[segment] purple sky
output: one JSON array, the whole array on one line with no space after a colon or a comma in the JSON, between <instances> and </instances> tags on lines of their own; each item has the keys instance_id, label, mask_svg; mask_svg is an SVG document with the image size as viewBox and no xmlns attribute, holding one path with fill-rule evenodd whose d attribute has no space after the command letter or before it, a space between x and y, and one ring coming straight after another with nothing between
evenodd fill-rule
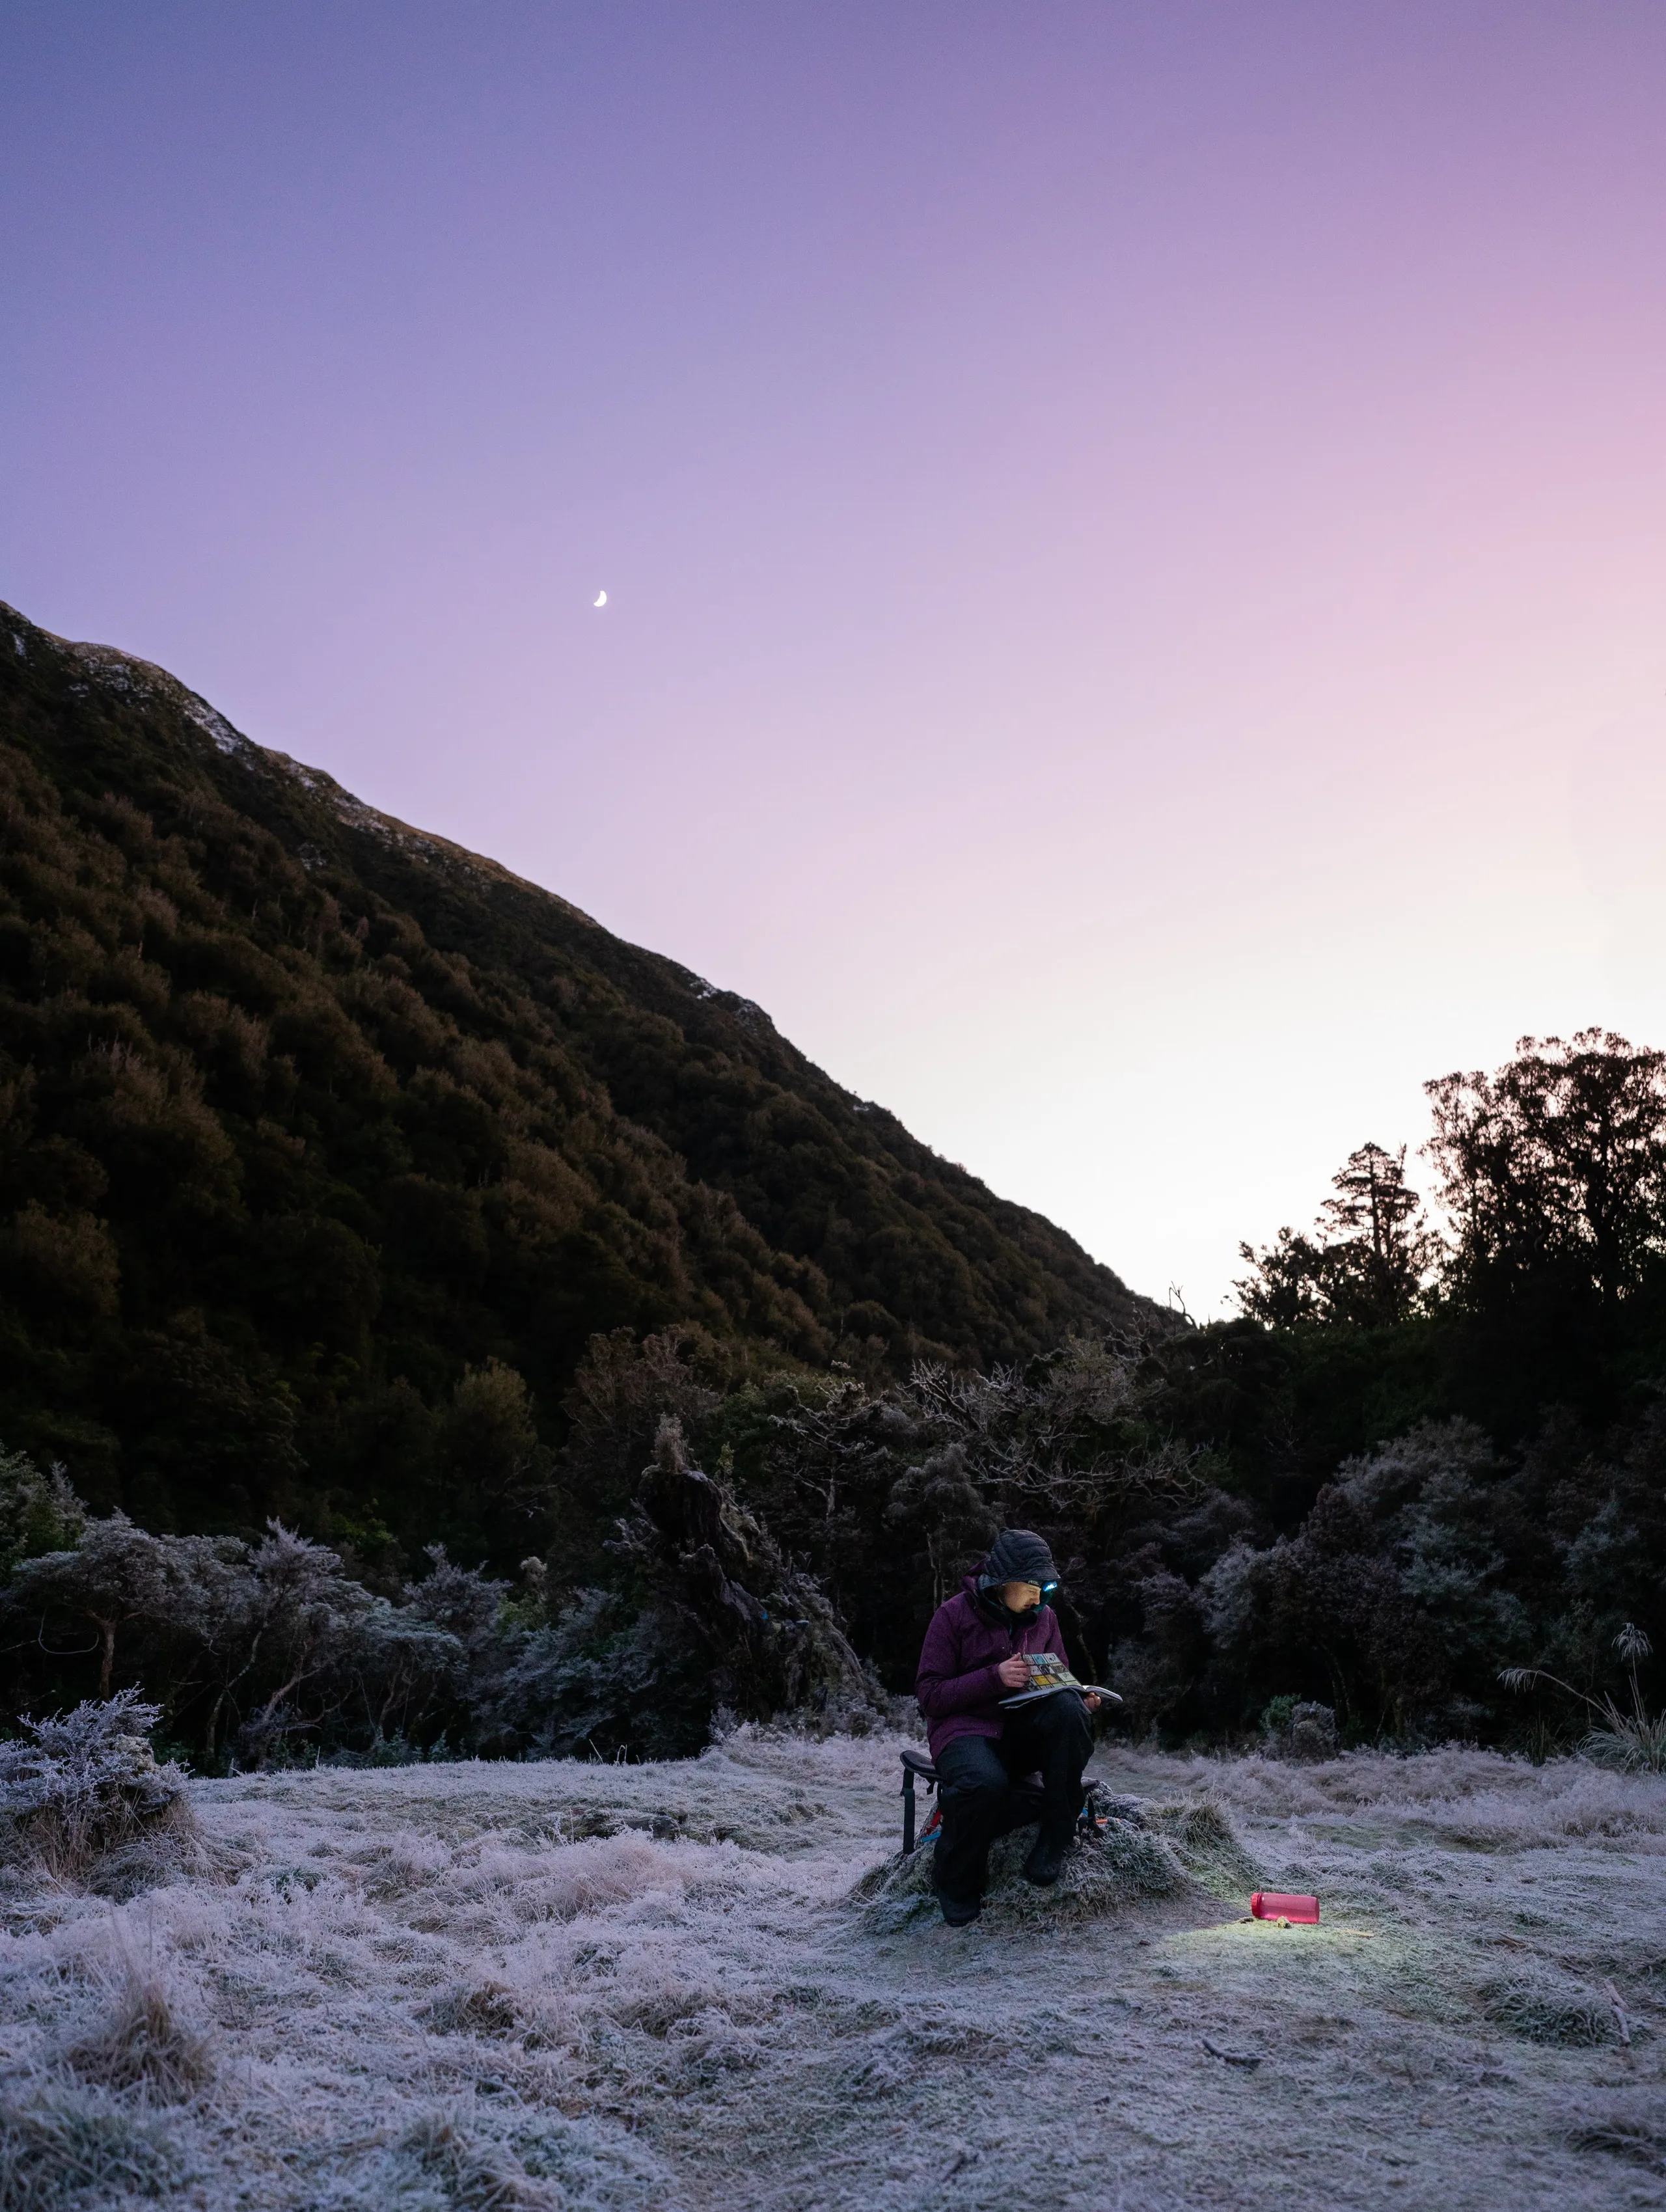
<instances>
[{"instance_id":1,"label":"purple sky","mask_svg":"<svg viewBox=\"0 0 1666 2212\"><path fill-rule=\"evenodd\" d=\"M1666 8L1595 0L1397 0L1395 6L824 0L824 5L266 4L0 1L0 173L7 276L0 377L0 592L46 626L164 662L256 738L326 768L372 803L497 856L624 933L757 999L827 1069L1011 1195L1043 1208L1141 1288L1218 1309L1240 1238L1309 1218L1352 1144L1423 1140L1422 1077L1500 1060L1518 1034L1603 1023L1666 1043Z\"/></svg>"}]
</instances>

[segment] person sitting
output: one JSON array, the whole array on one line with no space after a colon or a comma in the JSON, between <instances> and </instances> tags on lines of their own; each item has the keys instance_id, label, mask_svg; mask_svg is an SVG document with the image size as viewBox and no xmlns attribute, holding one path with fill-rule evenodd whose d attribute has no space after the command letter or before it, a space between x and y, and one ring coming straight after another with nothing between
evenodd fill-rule
<instances>
[{"instance_id":1,"label":"person sitting","mask_svg":"<svg viewBox=\"0 0 1666 2212\"><path fill-rule=\"evenodd\" d=\"M1049 1651L1066 1662L1058 1618L1046 1601L1059 1583L1047 1543L1030 1530L1005 1529L958 1594L939 1607L926 1632L915 1689L939 1775L942 1829L934 1853L933 1880L946 1923L959 1927L978 1917L986 1884L988 1849L996 1838L1039 1818L1039 1833L1023 1869L1028 1881L1043 1887L1057 1881L1083 1802L1082 1774L1094 1742L1090 1715L1101 1704L1098 1695L1064 1688L1012 1711L1000 1702L1029 1686L1028 1655ZM1039 1771L1039 1794L1025 1779Z\"/></svg>"}]
</instances>

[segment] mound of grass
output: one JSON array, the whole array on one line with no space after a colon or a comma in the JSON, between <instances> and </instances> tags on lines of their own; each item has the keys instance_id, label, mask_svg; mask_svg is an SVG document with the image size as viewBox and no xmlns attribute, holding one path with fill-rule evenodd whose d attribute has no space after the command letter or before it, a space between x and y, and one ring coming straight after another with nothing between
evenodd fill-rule
<instances>
[{"instance_id":1,"label":"mound of grass","mask_svg":"<svg viewBox=\"0 0 1666 2212\"><path fill-rule=\"evenodd\" d=\"M423 2018L435 2033L506 2037L514 2032L518 2022L512 1993L500 1983L489 1980L469 1984L456 1984L439 1994L424 2010Z\"/></svg>"},{"instance_id":2,"label":"mound of grass","mask_svg":"<svg viewBox=\"0 0 1666 2212\"><path fill-rule=\"evenodd\" d=\"M9 2212L65 2212L85 2204L170 2198L186 2179L185 2156L161 2117L129 2108L112 2095L53 2084L33 2098L0 2098L0 2202Z\"/></svg>"},{"instance_id":3,"label":"mound of grass","mask_svg":"<svg viewBox=\"0 0 1666 2212\"><path fill-rule=\"evenodd\" d=\"M1603 1996L1575 1984L1557 1982L1547 1978L1515 1977L1487 1983L1480 1991L1482 2012L1488 2020L1530 2043L1564 2047L1589 2047L1618 2041L1620 2033L1612 2008Z\"/></svg>"},{"instance_id":4,"label":"mound of grass","mask_svg":"<svg viewBox=\"0 0 1666 2212\"><path fill-rule=\"evenodd\" d=\"M140 2089L161 2102L185 2102L212 2079L214 2069L207 2040L177 2019L167 1990L159 1980L130 1968L106 2020L65 2053L68 2066L84 2081L112 2090Z\"/></svg>"},{"instance_id":5,"label":"mound of grass","mask_svg":"<svg viewBox=\"0 0 1666 2212\"><path fill-rule=\"evenodd\" d=\"M448 2212L641 2212L662 2197L666 2176L651 2158L583 2124L555 2117L515 2113L500 2128L464 2111L435 2111L408 2129L365 2191L334 2199L344 2212L380 2212L389 2204L443 2208Z\"/></svg>"},{"instance_id":6,"label":"mound of grass","mask_svg":"<svg viewBox=\"0 0 1666 2212\"><path fill-rule=\"evenodd\" d=\"M1645 2103L1625 2099L1590 2111L1566 2129L1563 2139L1575 2150L1606 2154L1645 2167L1657 2173L1666 2173L1666 2108L1657 2100Z\"/></svg>"},{"instance_id":7,"label":"mound of grass","mask_svg":"<svg viewBox=\"0 0 1666 2212\"><path fill-rule=\"evenodd\" d=\"M1118 1913L1141 1901L1201 1887L1213 1894L1245 1893L1254 1876L1221 1808L1208 1801L1181 1801L1164 1806L1120 1797L1110 1801L1105 1827L1094 1838L1076 1839L1057 1884L1041 1889L1025 1881L1021 1869L1036 1838L1033 1828L1020 1829L992 1847L983 1917L987 1923L1018 1925L1086 1920ZM931 1883L935 1847L927 1844L907 1857L899 1852L861 1879L853 1893L878 1926L891 1929L927 1917L937 1909Z\"/></svg>"},{"instance_id":8,"label":"mound of grass","mask_svg":"<svg viewBox=\"0 0 1666 2212\"><path fill-rule=\"evenodd\" d=\"M1191 1880L1212 1895L1225 1899L1246 1900L1259 1881L1256 1870L1240 1844L1223 1808L1214 1799L1207 1797L1136 1804L1136 1815L1169 1845Z\"/></svg>"}]
</instances>

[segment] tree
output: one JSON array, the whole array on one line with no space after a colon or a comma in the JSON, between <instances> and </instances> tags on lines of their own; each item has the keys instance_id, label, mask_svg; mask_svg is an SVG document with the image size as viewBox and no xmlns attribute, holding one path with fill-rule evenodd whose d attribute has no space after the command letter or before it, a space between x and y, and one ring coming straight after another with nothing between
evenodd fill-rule
<instances>
[{"instance_id":1,"label":"tree","mask_svg":"<svg viewBox=\"0 0 1666 2212\"><path fill-rule=\"evenodd\" d=\"M1348 1322L1365 1327L1392 1326L1415 1310L1442 1247L1420 1212L1420 1198L1405 1182L1405 1146L1392 1152L1371 1141L1355 1150L1331 1181L1335 1195L1323 1202L1311 1237L1282 1227L1273 1244L1258 1251L1247 1243L1239 1245L1240 1256L1251 1267L1251 1275L1234 1284L1242 1311L1267 1326L1289 1328L1309 1322Z\"/></svg>"},{"instance_id":2,"label":"tree","mask_svg":"<svg viewBox=\"0 0 1666 2212\"><path fill-rule=\"evenodd\" d=\"M1405 1146L1392 1153L1369 1141L1353 1153L1332 1182L1337 1195L1325 1201L1321 1210L1321 1233L1331 1232L1322 1247L1329 1275L1329 1300L1336 1317L1370 1326L1392 1325L1414 1310L1439 1246L1419 1212L1420 1195L1405 1183Z\"/></svg>"},{"instance_id":3,"label":"tree","mask_svg":"<svg viewBox=\"0 0 1666 2212\"><path fill-rule=\"evenodd\" d=\"M1268 1328L1286 1328L1329 1319L1324 1255L1316 1242L1286 1225L1280 1229L1273 1243L1258 1251L1246 1242L1238 1245L1239 1256L1253 1272L1232 1285L1242 1313Z\"/></svg>"},{"instance_id":4,"label":"tree","mask_svg":"<svg viewBox=\"0 0 1666 2212\"><path fill-rule=\"evenodd\" d=\"M223 1584L234 1573L244 1547L235 1540L152 1534L119 1513L89 1521L74 1536L74 1547L27 1558L16 1565L5 1595L6 1609L24 1617L39 1616L43 1644L48 1625L66 1617L88 1622L96 1632L100 1664L98 1698L111 1697L119 1632L131 1623L195 1638L204 1636L208 1616L223 1603Z\"/></svg>"},{"instance_id":5,"label":"tree","mask_svg":"<svg viewBox=\"0 0 1666 2212\"><path fill-rule=\"evenodd\" d=\"M1523 1037L1514 1059L1494 1075L1456 1073L1427 1084L1436 1127L1427 1153L1441 1177L1441 1199L1458 1228L1451 1272L1455 1287L1471 1300L1512 1293L1531 1277L1557 1276L1608 1308L1638 1287L1646 1263L1666 1243L1666 1053L1636 1047L1613 1032L1587 1029L1571 1039Z\"/></svg>"},{"instance_id":6,"label":"tree","mask_svg":"<svg viewBox=\"0 0 1666 2212\"><path fill-rule=\"evenodd\" d=\"M696 1656L708 1711L721 1705L750 1719L811 1706L825 1714L871 1711L873 1691L836 1613L815 1577L795 1567L760 1520L739 1502L728 1483L691 1466L679 1423L662 1419L632 1520L623 1527L619 1548L636 1566L651 1592L664 1648Z\"/></svg>"},{"instance_id":7,"label":"tree","mask_svg":"<svg viewBox=\"0 0 1666 2212\"><path fill-rule=\"evenodd\" d=\"M696 1437L722 1401L696 1370L694 1341L684 1329L671 1329L645 1336L640 1342L629 1327L592 1335L562 1406L572 1425L561 1460L569 1494L584 1499L601 1525L629 1508L664 1419L675 1419L686 1435Z\"/></svg>"},{"instance_id":8,"label":"tree","mask_svg":"<svg viewBox=\"0 0 1666 2212\"><path fill-rule=\"evenodd\" d=\"M958 1577L986 1549L999 1528L1000 1518L968 1469L964 1444L956 1441L945 1446L917 1467L911 1468L895 1483L885 1516L886 1522L923 1546L930 1565L933 1610L952 1594Z\"/></svg>"},{"instance_id":9,"label":"tree","mask_svg":"<svg viewBox=\"0 0 1666 2212\"><path fill-rule=\"evenodd\" d=\"M1052 1354L1018 1366L997 1367L986 1375L922 1362L915 1365L907 1395L939 1433L960 1444L974 1478L1000 1520L1061 1528L1113 1518L1134 1502L1144 1511L1153 1498L1187 1498L1197 1490L1195 1454L1147 1431L1138 1359L1132 1349L1102 1339L1073 1337Z\"/></svg>"},{"instance_id":10,"label":"tree","mask_svg":"<svg viewBox=\"0 0 1666 2212\"><path fill-rule=\"evenodd\" d=\"M43 1473L25 1454L9 1452L0 1445L0 1582L5 1579L19 1562L32 1557L69 1548L79 1541L88 1518L86 1509L72 1488L60 1463Z\"/></svg>"},{"instance_id":11,"label":"tree","mask_svg":"<svg viewBox=\"0 0 1666 2212\"><path fill-rule=\"evenodd\" d=\"M501 1525L513 1530L532 1520L545 1502L553 1455L539 1443L532 1396L521 1374L494 1356L479 1367L468 1366L453 1390L440 1426L441 1462L451 1481L471 1498L472 1509L496 1534Z\"/></svg>"}]
</instances>

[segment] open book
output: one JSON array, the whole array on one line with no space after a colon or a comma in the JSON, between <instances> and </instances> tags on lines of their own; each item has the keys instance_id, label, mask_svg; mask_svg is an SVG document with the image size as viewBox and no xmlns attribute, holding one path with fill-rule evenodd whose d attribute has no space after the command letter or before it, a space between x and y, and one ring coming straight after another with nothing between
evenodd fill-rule
<instances>
[{"instance_id":1,"label":"open book","mask_svg":"<svg viewBox=\"0 0 1666 2212\"><path fill-rule=\"evenodd\" d=\"M1097 1695L1108 1703L1122 1703L1118 1694L1102 1686L1080 1682L1069 1670L1064 1661L1051 1651L1025 1655L1030 1672L1030 1686L999 1700L1004 1709L1017 1708L1067 1689Z\"/></svg>"}]
</instances>

